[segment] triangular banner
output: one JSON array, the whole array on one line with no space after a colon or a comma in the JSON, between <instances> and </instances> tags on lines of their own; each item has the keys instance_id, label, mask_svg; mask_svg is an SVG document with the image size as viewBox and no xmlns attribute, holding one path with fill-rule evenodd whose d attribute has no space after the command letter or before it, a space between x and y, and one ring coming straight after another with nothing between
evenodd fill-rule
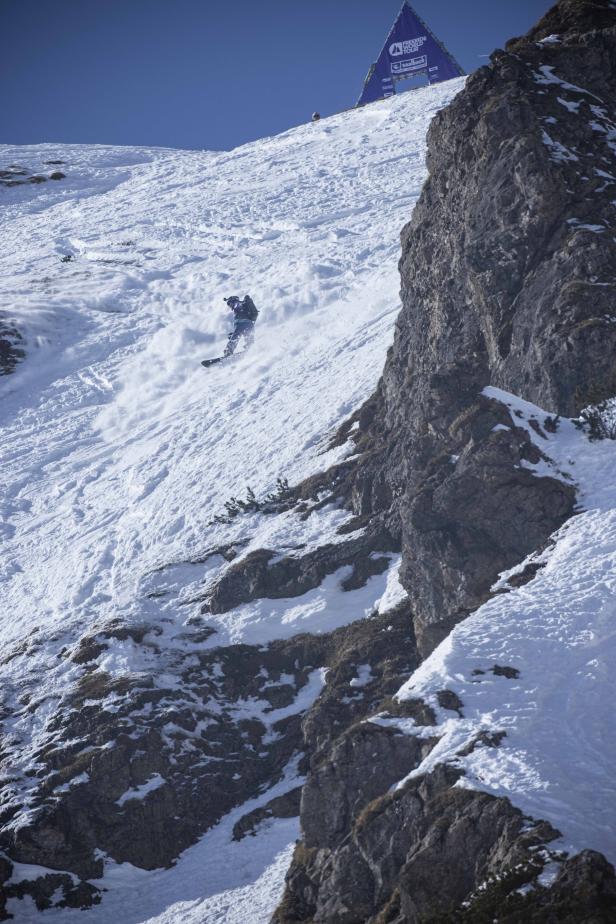
<instances>
[{"instance_id":1,"label":"triangular banner","mask_svg":"<svg viewBox=\"0 0 616 924\"><path fill-rule=\"evenodd\" d=\"M366 78L358 106L395 94L395 81L423 74L427 75L430 85L464 75L464 71L417 14L407 1L402 7L376 63L372 65Z\"/></svg>"}]
</instances>

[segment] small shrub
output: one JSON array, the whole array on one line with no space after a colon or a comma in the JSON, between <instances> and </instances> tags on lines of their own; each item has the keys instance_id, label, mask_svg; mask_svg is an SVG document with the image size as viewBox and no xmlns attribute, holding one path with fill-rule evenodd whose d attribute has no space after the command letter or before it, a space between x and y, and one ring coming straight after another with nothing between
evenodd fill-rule
<instances>
[{"instance_id":1,"label":"small shrub","mask_svg":"<svg viewBox=\"0 0 616 924\"><path fill-rule=\"evenodd\" d=\"M593 441L607 439L616 440L616 398L611 398L589 406L582 411L580 417L588 431L589 439Z\"/></svg>"},{"instance_id":2,"label":"small shrub","mask_svg":"<svg viewBox=\"0 0 616 924\"><path fill-rule=\"evenodd\" d=\"M217 515L212 519L211 524L228 524L236 517L242 514L253 512L259 512L268 514L281 512L289 507L292 496L292 492L287 479L278 477L276 484L276 488L259 501L252 487L248 486L246 490L246 495L244 499L233 496L224 503L225 513Z\"/></svg>"}]
</instances>

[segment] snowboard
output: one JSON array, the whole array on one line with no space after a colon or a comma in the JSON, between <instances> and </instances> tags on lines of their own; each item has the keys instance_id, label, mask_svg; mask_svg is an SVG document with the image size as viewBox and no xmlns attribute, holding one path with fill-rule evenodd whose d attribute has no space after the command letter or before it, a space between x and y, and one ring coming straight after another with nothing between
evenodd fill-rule
<instances>
[{"instance_id":1,"label":"snowboard","mask_svg":"<svg viewBox=\"0 0 616 924\"><path fill-rule=\"evenodd\" d=\"M217 357L201 361L201 365L207 368L213 365L223 362L238 358L242 354L235 353L225 356Z\"/></svg>"}]
</instances>

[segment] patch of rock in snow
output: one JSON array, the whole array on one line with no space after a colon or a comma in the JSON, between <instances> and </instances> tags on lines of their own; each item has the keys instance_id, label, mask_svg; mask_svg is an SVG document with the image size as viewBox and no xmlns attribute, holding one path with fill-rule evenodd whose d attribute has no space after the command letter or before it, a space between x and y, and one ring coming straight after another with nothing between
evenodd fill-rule
<instances>
[{"instance_id":1,"label":"patch of rock in snow","mask_svg":"<svg viewBox=\"0 0 616 924\"><path fill-rule=\"evenodd\" d=\"M94 883L108 890L103 897L103 903L86 911L88 924L107 924L120 921L124 924L214 924L267 924L280 898L284 879L299 832L299 819L274 819L261 823L258 839L248 836L237 842L232 839L233 826L242 816L304 782L297 772L297 759L288 766L283 780L263 794L232 811L194 846L183 853L173 868L150 871L140 870L128 863L119 864L107 859L104 878ZM12 898L6 907L21 922L40 922L42 918L29 897L21 901ZM45 919L57 924L70 924L83 918L84 911L53 908L45 911ZM46 869L15 864L14 882L52 872Z\"/></svg>"}]
</instances>

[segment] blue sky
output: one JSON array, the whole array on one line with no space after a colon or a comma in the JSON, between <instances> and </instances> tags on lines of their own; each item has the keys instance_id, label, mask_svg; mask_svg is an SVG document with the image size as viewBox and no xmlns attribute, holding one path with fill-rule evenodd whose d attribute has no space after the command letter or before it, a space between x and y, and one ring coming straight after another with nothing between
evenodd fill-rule
<instances>
[{"instance_id":1,"label":"blue sky","mask_svg":"<svg viewBox=\"0 0 616 924\"><path fill-rule=\"evenodd\" d=\"M129 0L0 0L2 23L0 38L0 141L11 143L69 142L155 145L188 148L228 149L247 141L274 133L308 120L315 109L326 115L354 105L368 67L376 57L402 2L397 0ZM513 36L524 33L552 5L550 0L414 0L414 7L469 73L486 61L486 55Z\"/></svg>"}]
</instances>

